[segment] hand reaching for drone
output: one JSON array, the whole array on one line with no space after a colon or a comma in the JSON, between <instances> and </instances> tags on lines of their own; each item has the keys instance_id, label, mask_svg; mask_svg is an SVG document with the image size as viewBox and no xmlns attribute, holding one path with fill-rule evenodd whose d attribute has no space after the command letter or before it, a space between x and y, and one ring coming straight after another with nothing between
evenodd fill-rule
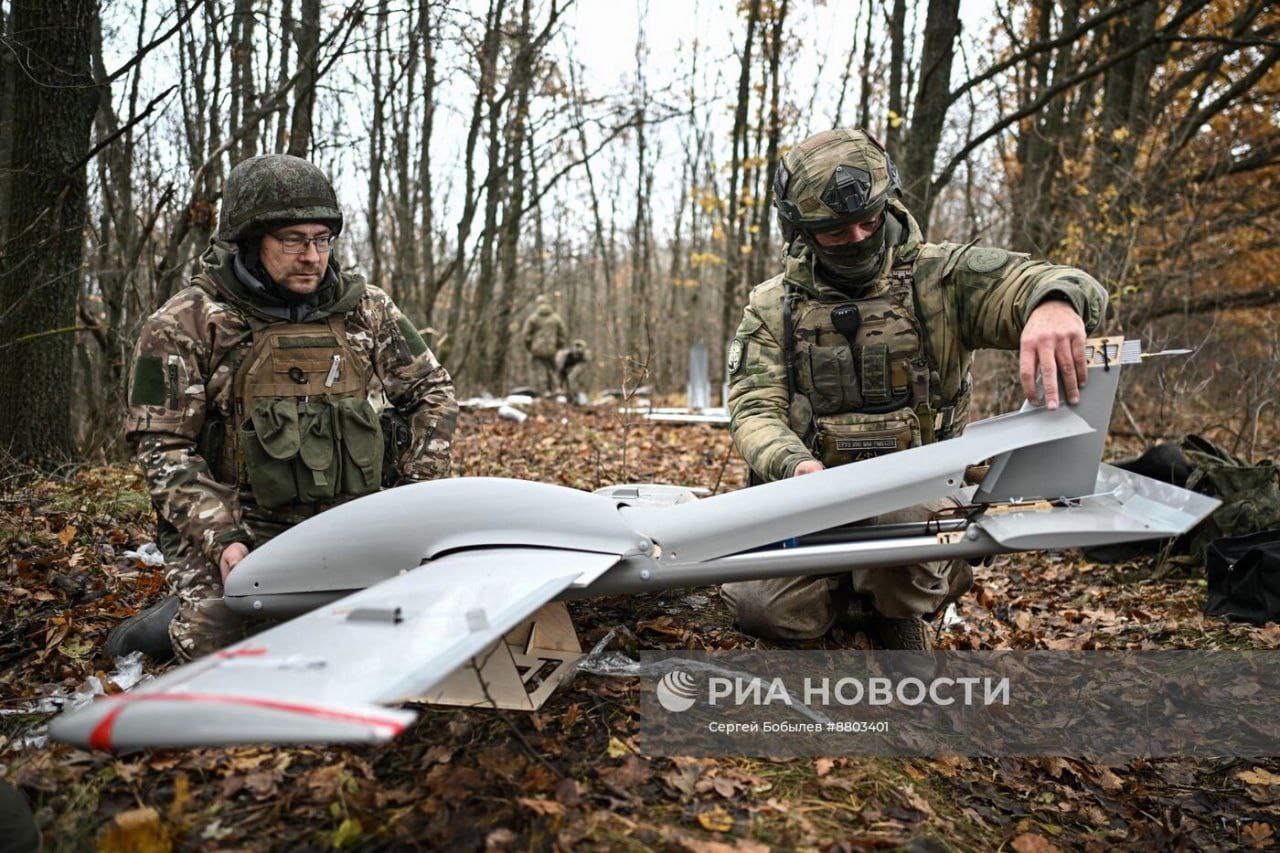
<instances>
[{"instance_id":1,"label":"hand reaching for drone","mask_svg":"<svg viewBox=\"0 0 1280 853\"><path fill-rule=\"evenodd\" d=\"M1036 383L1037 376L1042 379L1046 407L1055 410L1060 402L1057 375L1061 371L1067 401L1072 404L1079 403L1079 389L1087 383L1087 368L1085 358L1086 331L1083 321L1070 302L1060 299L1050 299L1037 306L1029 317L1021 335L1020 348L1020 378L1025 395L1030 402L1038 406L1041 402Z\"/></svg>"}]
</instances>

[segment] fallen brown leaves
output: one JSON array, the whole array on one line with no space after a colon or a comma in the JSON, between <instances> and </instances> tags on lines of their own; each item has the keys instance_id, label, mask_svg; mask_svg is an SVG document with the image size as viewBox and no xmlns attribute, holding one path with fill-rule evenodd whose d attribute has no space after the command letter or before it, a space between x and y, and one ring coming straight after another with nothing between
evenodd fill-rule
<instances>
[{"instance_id":1,"label":"fallen brown leaves","mask_svg":"<svg viewBox=\"0 0 1280 853\"><path fill-rule=\"evenodd\" d=\"M501 850L629 847L695 851L810 849L841 851L896 847L1042 851L1075 848L1274 845L1280 810L1280 762L1164 761L1105 767L1070 759L874 760L841 756L783 761L737 758L648 758L636 739L634 716L639 697L635 680L578 676L536 716L425 708L415 728L385 748L255 748L152 751L118 758L64 747L16 748L44 715L0 716L3 773L30 798L51 847L156 850L197 847L255 849L418 845ZM0 694L8 711L113 668L100 652L109 627L163 594L162 570L142 567L122 554L152 539L143 485L129 468L83 470L68 481L42 483L0 502ZM1149 580L1141 564L1095 567L1074 554L1005 558L978 570L978 585L959 607L963 623L941 633L942 646L954 648L1280 648L1280 627L1257 629L1202 619L1202 590L1195 579ZM725 466L728 433L717 427L629 424L613 412L542 404L522 426L485 413L463 415L456 451L462 474L526 477L585 489L622 481L654 481L709 487L741 488L746 470L735 456ZM732 649L755 644L731 626L714 588L574 602L571 610L586 644L617 627L625 645L646 648ZM819 645L863 644L865 637L841 634Z\"/></svg>"}]
</instances>

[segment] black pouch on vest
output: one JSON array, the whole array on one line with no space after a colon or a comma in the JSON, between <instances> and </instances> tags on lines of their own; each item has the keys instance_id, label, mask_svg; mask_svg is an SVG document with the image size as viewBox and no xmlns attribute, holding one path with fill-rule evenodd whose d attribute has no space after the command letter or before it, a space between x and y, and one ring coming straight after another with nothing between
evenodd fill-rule
<instances>
[{"instance_id":1,"label":"black pouch on vest","mask_svg":"<svg viewBox=\"0 0 1280 853\"><path fill-rule=\"evenodd\" d=\"M1261 626L1271 621L1280 622L1280 528L1244 536L1220 538L1211 543L1207 552L1208 588L1204 614Z\"/></svg>"},{"instance_id":2,"label":"black pouch on vest","mask_svg":"<svg viewBox=\"0 0 1280 853\"><path fill-rule=\"evenodd\" d=\"M408 420L391 409L386 409L379 415L384 449L381 462L382 487L388 488L396 486L402 476L396 465L410 446L412 435Z\"/></svg>"}]
</instances>

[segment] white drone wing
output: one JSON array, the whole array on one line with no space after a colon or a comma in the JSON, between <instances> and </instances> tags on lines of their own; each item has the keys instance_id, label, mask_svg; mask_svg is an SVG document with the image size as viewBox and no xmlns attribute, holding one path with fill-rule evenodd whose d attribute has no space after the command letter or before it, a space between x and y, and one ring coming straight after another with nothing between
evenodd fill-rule
<instances>
[{"instance_id":1,"label":"white drone wing","mask_svg":"<svg viewBox=\"0 0 1280 853\"><path fill-rule=\"evenodd\" d=\"M51 721L50 733L57 739L100 749L255 743L382 742L400 733L417 714L379 706L423 694L571 585L586 585L616 563L618 555L544 548L488 548L450 554L336 601L167 674L129 693L99 700L86 708Z\"/></svg>"}]
</instances>

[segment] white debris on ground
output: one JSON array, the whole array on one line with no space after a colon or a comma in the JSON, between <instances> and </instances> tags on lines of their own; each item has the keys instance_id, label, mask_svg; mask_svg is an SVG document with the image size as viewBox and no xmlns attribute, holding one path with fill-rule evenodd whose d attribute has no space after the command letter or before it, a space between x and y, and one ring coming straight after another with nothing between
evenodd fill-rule
<instances>
[{"instance_id":1,"label":"white debris on ground","mask_svg":"<svg viewBox=\"0 0 1280 853\"><path fill-rule=\"evenodd\" d=\"M500 405L497 410L499 417L519 423L523 423L527 419L528 414L510 405Z\"/></svg>"},{"instance_id":2,"label":"white debris on ground","mask_svg":"<svg viewBox=\"0 0 1280 853\"><path fill-rule=\"evenodd\" d=\"M966 625L964 619L959 616L955 603L950 603L944 612L942 619L942 625L943 629L963 629Z\"/></svg>"},{"instance_id":3,"label":"white debris on ground","mask_svg":"<svg viewBox=\"0 0 1280 853\"><path fill-rule=\"evenodd\" d=\"M535 404L536 398L527 394L511 394L501 398L496 398L485 392L480 396L465 399L459 402L460 408L467 411L490 409L496 409L499 417L519 423L523 423L529 415L519 407L529 407Z\"/></svg>"},{"instance_id":4,"label":"white debris on ground","mask_svg":"<svg viewBox=\"0 0 1280 853\"><path fill-rule=\"evenodd\" d=\"M46 695L39 697L16 708L0 709L0 716L25 716L52 715L77 710L90 704L98 697L107 694L102 680L95 675L89 675L71 691L59 685ZM153 679L153 675L144 671L144 659L141 652L133 652L128 655L117 658L115 669L107 675L107 680L124 692ZM16 749L38 749L47 745L47 719L25 730L5 747Z\"/></svg>"},{"instance_id":5,"label":"white debris on ground","mask_svg":"<svg viewBox=\"0 0 1280 853\"><path fill-rule=\"evenodd\" d=\"M130 550L123 553L124 557L136 560L146 566L151 567L160 567L165 565L165 559L163 554L155 543L148 542L139 547L137 550Z\"/></svg>"},{"instance_id":6,"label":"white debris on ground","mask_svg":"<svg viewBox=\"0 0 1280 853\"><path fill-rule=\"evenodd\" d=\"M459 407L465 410L490 409L496 409L505 406L530 406L534 404L536 398L525 394L514 394L499 398L493 396L486 392L479 396L469 398L459 401Z\"/></svg>"},{"instance_id":7,"label":"white debris on ground","mask_svg":"<svg viewBox=\"0 0 1280 853\"><path fill-rule=\"evenodd\" d=\"M725 407L715 407L700 409L684 407L655 407L644 405L634 405L618 409L622 414L639 415L649 421L679 423L729 424L730 417Z\"/></svg>"},{"instance_id":8,"label":"white debris on ground","mask_svg":"<svg viewBox=\"0 0 1280 853\"><path fill-rule=\"evenodd\" d=\"M124 692L139 684L154 677L144 672L143 655L141 651L135 651L126 655L116 658L116 668L106 677Z\"/></svg>"}]
</instances>

